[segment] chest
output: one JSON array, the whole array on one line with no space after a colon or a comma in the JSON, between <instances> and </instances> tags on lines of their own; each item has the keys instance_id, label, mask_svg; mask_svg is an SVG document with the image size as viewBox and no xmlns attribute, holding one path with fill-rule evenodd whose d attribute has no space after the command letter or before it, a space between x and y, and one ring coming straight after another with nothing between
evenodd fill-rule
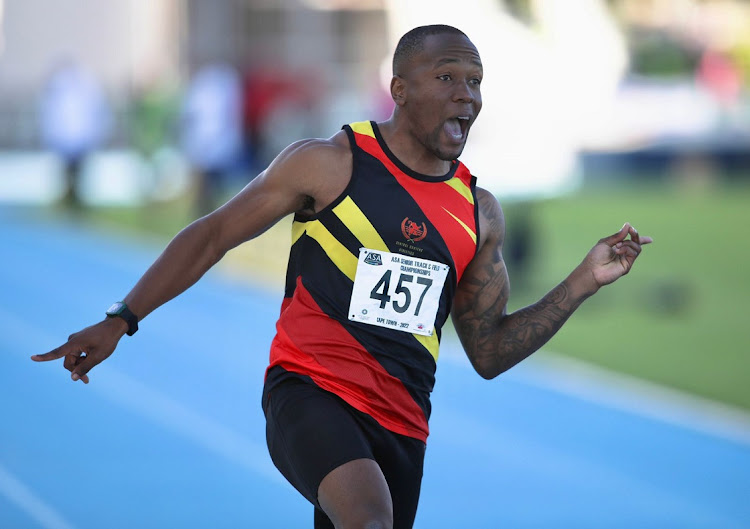
<instances>
[{"instance_id":1,"label":"chest","mask_svg":"<svg viewBox=\"0 0 750 529\"><path fill-rule=\"evenodd\" d=\"M473 192L469 184L457 178L441 181L425 181L412 178L406 175L396 175L384 170L376 164L369 166L365 163L355 167L355 174L347 190L345 201L337 209L338 218L352 231L377 233L384 246L392 252L407 256L442 262L451 265L459 274L473 256L476 248L476 218Z\"/></svg>"}]
</instances>

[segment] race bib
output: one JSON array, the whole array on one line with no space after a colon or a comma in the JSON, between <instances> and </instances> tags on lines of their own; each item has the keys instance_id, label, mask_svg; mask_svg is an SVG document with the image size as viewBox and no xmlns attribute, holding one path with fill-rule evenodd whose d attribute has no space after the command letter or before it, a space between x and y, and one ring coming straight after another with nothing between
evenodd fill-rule
<instances>
[{"instance_id":1,"label":"race bib","mask_svg":"<svg viewBox=\"0 0 750 529\"><path fill-rule=\"evenodd\" d=\"M361 248L359 256L349 311L350 320L406 332L429 336L433 334L436 315L449 266L438 262L387 252Z\"/></svg>"}]
</instances>

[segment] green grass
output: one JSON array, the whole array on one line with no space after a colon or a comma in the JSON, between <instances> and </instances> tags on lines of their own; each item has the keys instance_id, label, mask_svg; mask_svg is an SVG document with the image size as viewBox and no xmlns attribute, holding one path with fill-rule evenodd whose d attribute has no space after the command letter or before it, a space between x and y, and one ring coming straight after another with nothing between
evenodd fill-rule
<instances>
[{"instance_id":1,"label":"green grass","mask_svg":"<svg viewBox=\"0 0 750 529\"><path fill-rule=\"evenodd\" d=\"M537 300L570 272L599 238L615 232L628 220L643 234L654 236L655 243L646 247L631 273L587 301L547 346L550 350L676 388L750 409L750 324L746 323L750 284L747 275L750 251L743 232L750 223L750 186L718 187L694 189L665 184L651 187L632 186L594 190L529 205L505 204L508 240L512 239L523 212L528 213L535 232L531 263L519 270L510 263L512 293L509 305L511 311ZM226 271L272 285L281 284L289 243L289 223L284 222L257 239L228 254ZM192 219L188 200L136 210L97 210L87 215L100 226L111 224L163 236L165 241Z\"/></svg>"}]
</instances>

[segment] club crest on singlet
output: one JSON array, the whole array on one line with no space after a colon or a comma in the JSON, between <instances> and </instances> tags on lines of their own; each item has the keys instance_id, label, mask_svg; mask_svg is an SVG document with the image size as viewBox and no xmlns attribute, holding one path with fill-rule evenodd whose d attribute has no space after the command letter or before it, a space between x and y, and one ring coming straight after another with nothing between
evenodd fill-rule
<instances>
[{"instance_id":1,"label":"club crest on singlet","mask_svg":"<svg viewBox=\"0 0 750 529\"><path fill-rule=\"evenodd\" d=\"M404 237L412 243L421 241L427 236L427 226L423 221L421 224L411 220L407 217L403 219L401 226L401 230Z\"/></svg>"},{"instance_id":2,"label":"club crest on singlet","mask_svg":"<svg viewBox=\"0 0 750 529\"><path fill-rule=\"evenodd\" d=\"M435 321L443 288L450 267L443 263L387 252L361 248L354 283L349 310L349 320L406 332L429 336L433 334Z\"/></svg>"}]
</instances>

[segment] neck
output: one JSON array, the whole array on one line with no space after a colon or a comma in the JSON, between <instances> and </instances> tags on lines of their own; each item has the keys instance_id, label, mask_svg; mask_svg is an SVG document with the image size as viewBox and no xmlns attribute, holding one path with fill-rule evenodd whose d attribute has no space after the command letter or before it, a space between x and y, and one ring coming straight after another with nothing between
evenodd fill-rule
<instances>
[{"instance_id":1,"label":"neck","mask_svg":"<svg viewBox=\"0 0 750 529\"><path fill-rule=\"evenodd\" d=\"M414 136L407 124L401 122L395 112L387 121L377 123L378 127L385 142L392 153L405 165L414 171L425 175L438 177L445 175L450 169L453 162L440 159L432 151L428 150L422 142Z\"/></svg>"}]
</instances>

